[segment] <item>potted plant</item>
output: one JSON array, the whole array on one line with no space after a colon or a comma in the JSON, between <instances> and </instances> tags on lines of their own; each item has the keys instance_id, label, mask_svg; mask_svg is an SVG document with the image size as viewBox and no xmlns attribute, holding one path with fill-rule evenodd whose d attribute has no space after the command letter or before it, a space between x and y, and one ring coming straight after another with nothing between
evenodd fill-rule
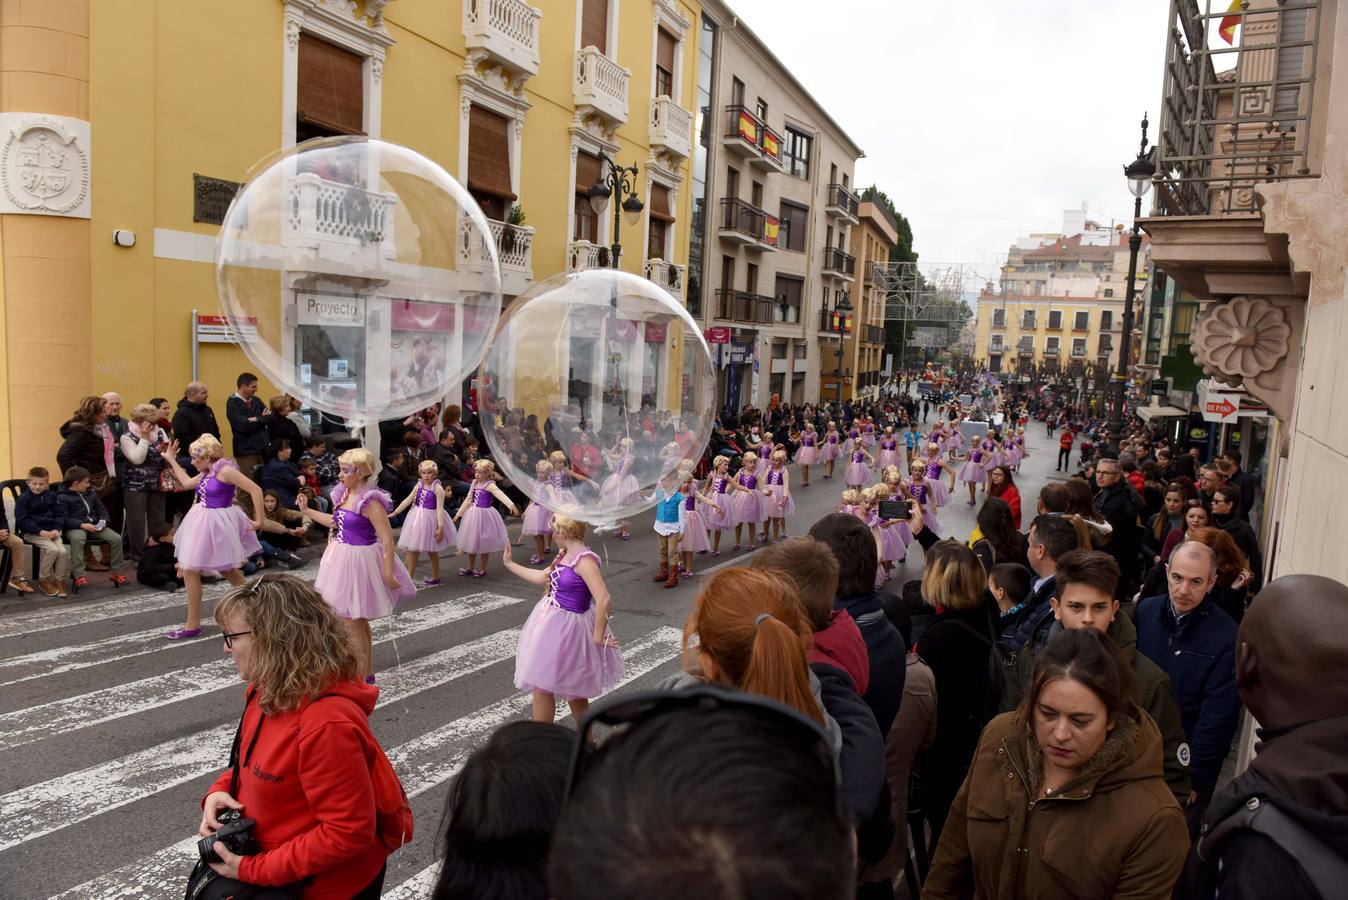
<instances>
[{"instance_id":1,"label":"potted plant","mask_svg":"<svg viewBox=\"0 0 1348 900\"><path fill-rule=\"evenodd\" d=\"M509 255L515 252L518 239L515 229L509 226L523 227L526 221L525 214L520 204L515 204L510 209L506 218L507 227L502 230L501 249L502 255Z\"/></svg>"}]
</instances>

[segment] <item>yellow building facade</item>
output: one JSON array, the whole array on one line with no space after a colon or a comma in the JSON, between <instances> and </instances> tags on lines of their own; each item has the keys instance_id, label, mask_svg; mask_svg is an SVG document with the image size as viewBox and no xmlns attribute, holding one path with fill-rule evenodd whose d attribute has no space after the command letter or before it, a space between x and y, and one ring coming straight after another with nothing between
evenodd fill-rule
<instances>
[{"instance_id":1,"label":"yellow building facade","mask_svg":"<svg viewBox=\"0 0 1348 900\"><path fill-rule=\"evenodd\" d=\"M979 296L974 344L974 359L991 371L1015 373L1033 367L1058 365L1065 370L1073 363L1115 366L1122 334L1123 301L1117 298L1024 296L985 292Z\"/></svg>"},{"instance_id":2,"label":"yellow building facade","mask_svg":"<svg viewBox=\"0 0 1348 900\"><path fill-rule=\"evenodd\" d=\"M461 0L251 0L230 4L98 0L0 0L0 139L35 164L4 168L0 223L0 471L10 476L54 461L59 428L85 394L118 391L129 406L161 395L175 404L196 367L229 445L223 403L250 362L234 343L193 344L193 312L219 315L213 263L218 222L235 188L259 159L308 137L359 132L410 147L442 166L475 193L501 246L502 285L507 302L534 281L562 271L608 264L607 246L621 239L621 268L650 278L683 297L691 200L686 185L691 148L699 6L689 0ZM584 202L601 154L639 169L635 190L645 206L640 221L613 235L612 215L596 215ZM458 266L480 263L466 250Z\"/></svg>"}]
</instances>

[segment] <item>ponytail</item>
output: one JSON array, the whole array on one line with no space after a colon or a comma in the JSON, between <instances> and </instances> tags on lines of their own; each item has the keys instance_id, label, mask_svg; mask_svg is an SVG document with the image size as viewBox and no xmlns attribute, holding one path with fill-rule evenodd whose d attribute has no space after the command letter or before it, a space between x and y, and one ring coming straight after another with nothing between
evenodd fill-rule
<instances>
[{"instance_id":1,"label":"ponytail","mask_svg":"<svg viewBox=\"0 0 1348 900\"><path fill-rule=\"evenodd\" d=\"M796 709L823 725L823 715L809 687L808 672L808 661L799 635L785 623L769 614L759 623L747 667L738 685L743 690L776 700Z\"/></svg>"}]
</instances>

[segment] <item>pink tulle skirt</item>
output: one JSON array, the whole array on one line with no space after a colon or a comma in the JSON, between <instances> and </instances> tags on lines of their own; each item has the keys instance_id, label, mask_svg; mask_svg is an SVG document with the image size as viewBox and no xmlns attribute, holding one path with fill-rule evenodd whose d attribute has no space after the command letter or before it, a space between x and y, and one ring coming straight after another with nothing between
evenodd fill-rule
<instances>
[{"instance_id":1,"label":"pink tulle skirt","mask_svg":"<svg viewBox=\"0 0 1348 900\"><path fill-rule=\"evenodd\" d=\"M851 462L846 468L844 474L844 482L848 485L867 485L873 480L873 476L869 467L865 462Z\"/></svg>"},{"instance_id":2,"label":"pink tulle skirt","mask_svg":"<svg viewBox=\"0 0 1348 900\"><path fill-rule=\"evenodd\" d=\"M810 447L801 446L798 450L795 457L795 461L797 465L812 465L818 463L820 456L820 452L818 446Z\"/></svg>"},{"instance_id":3,"label":"pink tulle skirt","mask_svg":"<svg viewBox=\"0 0 1348 900\"><path fill-rule=\"evenodd\" d=\"M962 432L955 430L949 434L947 441L947 449L952 450L957 450L963 447L964 443Z\"/></svg>"},{"instance_id":4,"label":"pink tulle skirt","mask_svg":"<svg viewBox=\"0 0 1348 900\"><path fill-rule=\"evenodd\" d=\"M679 547L680 552L700 552L709 550L710 546L706 522L700 509L686 513L683 535Z\"/></svg>"},{"instance_id":5,"label":"pink tulle skirt","mask_svg":"<svg viewBox=\"0 0 1348 900\"><path fill-rule=\"evenodd\" d=\"M881 471L890 465L901 466L902 460L897 449L891 450L881 449L878 453L876 463L876 468Z\"/></svg>"},{"instance_id":6,"label":"pink tulle skirt","mask_svg":"<svg viewBox=\"0 0 1348 900\"><path fill-rule=\"evenodd\" d=\"M208 508L200 503L193 505L183 519L176 533L175 544L178 563L182 569L200 572L225 572L240 567L246 559L263 551L247 516L241 508L235 505L219 508Z\"/></svg>"},{"instance_id":7,"label":"pink tulle skirt","mask_svg":"<svg viewBox=\"0 0 1348 900\"><path fill-rule=\"evenodd\" d=\"M572 613L545 598L538 602L523 628L517 650L515 684L519 689L544 691L564 700L592 699L615 687L625 673L622 655L618 648L598 645L593 640L596 614L593 606L584 613Z\"/></svg>"},{"instance_id":8,"label":"pink tulle skirt","mask_svg":"<svg viewBox=\"0 0 1348 900\"><path fill-rule=\"evenodd\" d=\"M615 473L607 478L602 484L600 495L600 505L611 508L628 505L637 501L640 496L640 486L636 478L630 474L621 476Z\"/></svg>"},{"instance_id":9,"label":"pink tulle skirt","mask_svg":"<svg viewBox=\"0 0 1348 900\"><path fill-rule=\"evenodd\" d=\"M759 524L764 520L763 497L755 490L748 491L737 491L731 501L732 513L736 525L745 524Z\"/></svg>"},{"instance_id":10,"label":"pink tulle skirt","mask_svg":"<svg viewBox=\"0 0 1348 900\"><path fill-rule=\"evenodd\" d=\"M535 501L529 504L522 517L522 535L532 536L541 535L547 535L551 532L550 523L552 512Z\"/></svg>"},{"instance_id":11,"label":"pink tulle skirt","mask_svg":"<svg viewBox=\"0 0 1348 900\"><path fill-rule=\"evenodd\" d=\"M910 526L906 520L901 520L890 528L895 531L897 537L905 549L913 542L913 535Z\"/></svg>"},{"instance_id":12,"label":"pink tulle skirt","mask_svg":"<svg viewBox=\"0 0 1348 900\"><path fill-rule=\"evenodd\" d=\"M415 595L416 588L402 561L394 556L394 574L400 587L391 590L384 580L383 550L379 543L361 546L330 541L322 556L314 586L339 617L346 619L373 619L390 615L398 603Z\"/></svg>"},{"instance_id":13,"label":"pink tulle skirt","mask_svg":"<svg viewBox=\"0 0 1348 900\"><path fill-rule=\"evenodd\" d=\"M938 508L947 504L950 498L949 488L945 485L942 477L938 474L937 478L929 478L925 480L932 495L933 501Z\"/></svg>"},{"instance_id":14,"label":"pink tulle skirt","mask_svg":"<svg viewBox=\"0 0 1348 900\"><path fill-rule=\"evenodd\" d=\"M897 524L879 528L880 538L881 561L900 562L906 560L906 548L898 532L899 525Z\"/></svg>"},{"instance_id":15,"label":"pink tulle skirt","mask_svg":"<svg viewBox=\"0 0 1348 900\"><path fill-rule=\"evenodd\" d=\"M1013 467L1017 466L1023 457L1023 453L1019 447L1012 447L1007 453L1007 465Z\"/></svg>"},{"instance_id":16,"label":"pink tulle skirt","mask_svg":"<svg viewBox=\"0 0 1348 900\"><path fill-rule=\"evenodd\" d=\"M704 515L706 526L709 530L722 530L731 529L736 525L733 498L730 494L711 494L712 498L720 508L719 511L708 507Z\"/></svg>"},{"instance_id":17,"label":"pink tulle skirt","mask_svg":"<svg viewBox=\"0 0 1348 900\"><path fill-rule=\"evenodd\" d=\"M821 452L821 460L826 462L837 460L842 455L840 446L837 444L824 443Z\"/></svg>"},{"instance_id":18,"label":"pink tulle skirt","mask_svg":"<svg viewBox=\"0 0 1348 900\"><path fill-rule=\"evenodd\" d=\"M762 502L765 518L784 518L793 514L795 510L793 498L787 494L784 486L773 484L764 488L771 493L762 497Z\"/></svg>"},{"instance_id":19,"label":"pink tulle skirt","mask_svg":"<svg viewBox=\"0 0 1348 900\"><path fill-rule=\"evenodd\" d=\"M413 505L404 522L397 543L399 549L420 552L442 553L454 545L457 533L450 514L446 512L443 516L444 533L439 541L435 540L436 522L436 510Z\"/></svg>"},{"instance_id":20,"label":"pink tulle skirt","mask_svg":"<svg viewBox=\"0 0 1348 900\"><path fill-rule=\"evenodd\" d=\"M492 507L480 507L473 505L465 512L458 530L456 545L460 551L470 554L485 554L504 550L509 540L504 522L499 512Z\"/></svg>"},{"instance_id":21,"label":"pink tulle skirt","mask_svg":"<svg viewBox=\"0 0 1348 900\"><path fill-rule=\"evenodd\" d=\"M942 531L942 527L934 511L925 505L923 508L923 516L924 526L932 533L939 537Z\"/></svg>"},{"instance_id":22,"label":"pink tulle skirt","mask_svg":"<svg viewBox=\"0 0 1348 900\"><path fill-rule=\"evenodd\" d=\"M987 477L986 472L981 463L965 462L959 471L958 476L960 481L968 483L983 483Z\"/></svg>"}]
</instances>

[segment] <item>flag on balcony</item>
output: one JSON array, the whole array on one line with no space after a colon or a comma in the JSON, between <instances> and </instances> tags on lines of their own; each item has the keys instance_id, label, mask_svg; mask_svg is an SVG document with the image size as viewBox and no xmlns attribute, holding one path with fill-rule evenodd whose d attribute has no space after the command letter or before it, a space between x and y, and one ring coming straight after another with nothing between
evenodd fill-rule
<instances>
[{"instance_id":1,"label":"flag on balcony","mask_svg":"<svg viewBox=\"0 0 1348 900\"><path fill-rule=\"evenodd\" d=\"M1218 32L1220 37L1229 45L1233 44L1237 27L1241 22L1240 10L1243 0L1232 0L1226 15L1220 20Z\"/></svg>"},{"instance_id":2,"label":"flag on balcony","mask_svg":"<svg viewBox=\"0 0 1348 900\"><path fill-rule=\"evenodd\" d=\"M758 128L757 123L753 116L746 110L741 110L738 115L738 127L739 137L751 143L758 144Z\"/></svg>"},{"instance_id":3,"label":"flag on balcony","mask_svg":"<svg viewBox=\"0 0 1348 900\"><path fill-rule=\"evenodd\" d=\"M780 152L780 148L779 143L775 135L765 130L763 135L762 144L762 148L766 154L774 160L779 158Z\"/></svg>"},{"instance_id":4,"label":"flag on balcony","mask_svg":"<svg viewBox=\"0 0 1348 900\"><path fill-rule=\"evenodd\" d=\"M771 246L777 246L779 238L779 221L776 217L770 216L765 216L764 225L764 241Z\"/></svg>"}]
</instances>

